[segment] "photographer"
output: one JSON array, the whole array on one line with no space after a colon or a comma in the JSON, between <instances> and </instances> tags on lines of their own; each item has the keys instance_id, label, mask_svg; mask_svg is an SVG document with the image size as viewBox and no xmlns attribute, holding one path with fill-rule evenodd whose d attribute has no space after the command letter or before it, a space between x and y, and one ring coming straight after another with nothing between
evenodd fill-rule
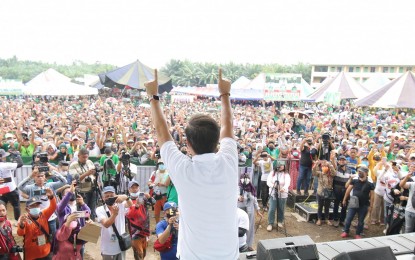
<instances>
[{"instance_id":1,"label":"photographer","mask_svg":"<svg viewBox=\"0 0 415 260\"><path fill-rule=\"evenodd\" d=\"M167 179L168 173L166 167L163 162L159 162L157 163L157 167L158 169L154 172L153 173L155 177L153 182L152 180L152 176L150 176L149 185L151 190L152 188L153 190L153 196L156 201L156 203L154 206L154 211L156 222L157 224L160 220L160 214L161 210L167 199L166 200L167 192Z\"/></svg>"},{"instance_id":2,"label":"photographer","mask_svg":"<svg viewBox=\"0 0 415 260\"><path fill-rule=\"evenodd\" d=\"M32 173L32 175L23 180L18 186L19 190L28 195L30 199L34 198L39 199L43 202L40 207L42 209L49 207L49 201L45 195L46 193L46 189L49 188L54 192L58 189L66 184L66 180L63 176L56 172L51 175L47 166L34 166ZM51 234L54 235L56 232L56 218L57 218L56 214L52 214L49 220L49 226ZM58 181L54 182L46 182L46 177L53 176L57 177ZM28 184L30 179L34 179L34 184Z\"/></svg>"},{"instance_id":3,"label":"photographer","mask_svg":"<svg viewBox=\"0 0 415 260\"><path fill-rule=\"evenodd\" d=\"M331 202L334 197L333 190L333 180L336 175L336 171L332 164L328 161L324 160L319 160L316 164L313 169L313 176L317 177L318 181L318 188L316 194L317 195L318 209L317 216L318 214L318 219L316 223L319 227L322 223L323 215L323 206L324 208L324 217L327 225L331 226L333 225L329 218L329 211ZM334 156L334 154L331 155Z\"/></svg>"},{"instance_id":4,"label":"photographer","mask_svg":"<svg viewBox=\"0 0 415 260\"><path fill-rule=\"evenodd\" d=\"M103 167L102 181L104 186L113 186L116 190L119 183L119 176L117 176L117 171L116 166L119 162L119 158L117 154L113 153L111 149L107 147L104 151L105 155L101 156L99 164Z\"/></svg>"},{"instance_id":5,"label":"photographer","mask_svg":"<svg viewBox=\"0 0 415 260\"><path fill-rule=\"evenodd\" d=\"M303 139L300 145L300 153L301 153L299 169L299 175L297 181L296 190L297 188L297 194L300 195L301 193L301 187L302 187L304 191L304 195L307 196L309 195L308 191L310 184L312 173L312 162L313 164L312 154L311 154L313 150L316 150L313 144L313 138L310 136Z\"/></svg>"},{"instance_id":6,"label":"photographer","mask_svg":"<svg viewBox=\"0 0 415 260\"><path fill-rule=\"evenodd\" d=\"M119 175L119 191L124 193L128 191L128 182L132 180L136 174L131 172L130 163L131 156L128 152L126 148L123 148L120 152L120 159L117 165L116 169Z\"/></svg>"},{"instance_id":7,"label":"photographer","mask_svg":"<svg viewBox=\"0 0 415 260\"><path fill-rule=\"evenodd\" d=\"M88 160L89 155L89 151L85 148L81 148L78 154L78 160L71 163L69 167L69 172L72 176L73 179L77 181L77 189L79 193L84 199L86 203L90 209L95 209L96 207L97 194L96 193L97 176L95 167L94 163L90 160ZM95 211L91 211L91 220L95 220Z\"/></svg>"},{"instance_id":8,"label":"photographer","mask_svg":"<svg viewBox=\"0 0 415 260\"><path fill-rule=\"evenodd\" d=\"M42 210L40 208L42 201L33 197L26 202L26 210L28 213L21 216L18 221L18 227L17 234L20 236L24 236L24 252L25 260L41 259L43 260L50 259L51 245L52 239L53 237L49 231L48 220L52 215L56 208L56 200L52 189L46 187L45 192L46 199L50 202L48 207Z\"/></svg>"},{"instance_id":9,"label":"photographer","mask_svg":"<svg viewBox=\"0 0 415 260\"><path fill-rule=\"evenodd\" d=\"M101 254L103 260L121 260L125 259L125 251L121 251L118 241L119 240L116 235L113 226L114 224L120 236L125 233L125 217L126 209L132 206L133 204L130 198L126 195L117 195L115 190L113 186L104 187L102 193L105 204L101 206L96 209L97 220L102 225L101 232Z\"/></svg>"},{"instance_id":10,"label":"photographer","mask_svg":"<svg viewBox=\"0 0 415 260\"><path fill-rule=\"evenodd\" d=\"M273 169L273 165L272 158L268 153L266 150L261 150L263 151L258 152L253 162L253 164L259 166L261 170L261 178L260 176L261 181L260 185L261 193L261 197L263 209L265 211L269 210L268 209L268 205L267 205L269 194L269 188L267 185L267 179L269 175L272 171Z\"/></svg>"},{"instance_id":11,"label":"photographer","mask_svg":"<svg viewBox=\"0 0 415 260\"><path fill-rule=\"evenodd\" d=\"M167 260L176 259L178 236L179 226L177 213L177 207L176 203L172 202L166 202L163 207L165 215L164 219L157 223L156 227L156 231L157 239L156 243L163 245L166 243L170 243L171 247L165 251L161 252L160 250L160 255L162 260Z\"/></svg>"},{"instance_id":12,"label":"photographer","mask_svg":"<svg viewBox=\"0 0 415 260\"><path fill-rule=\"evenodd\" d=\"M128 183L130 196L133 204L129 209L126 215L129 225L129 229L132 240L132 246L135 260L144 259L146 255L146 250L148 245L147 241L150 235L150 218L148 208L148 204L151 204L152 199L149 194L147 194L140 192L140 188L138 182L133 180Z\"/></svg>"},{"instance_id":13,"label":"photographer","mask_svg":"<svg viewBox=\"0 0 415 260\"><path fill-rule=\"evenodd\" d=\"M16 260L20 259L18 255L18 252L22 252L20 247L16 245L16 243L12 234L12 227L11 223L7 218L7 209L5 204L1 202L0 203L0 260Z\"/></svg>"}]
</instances>

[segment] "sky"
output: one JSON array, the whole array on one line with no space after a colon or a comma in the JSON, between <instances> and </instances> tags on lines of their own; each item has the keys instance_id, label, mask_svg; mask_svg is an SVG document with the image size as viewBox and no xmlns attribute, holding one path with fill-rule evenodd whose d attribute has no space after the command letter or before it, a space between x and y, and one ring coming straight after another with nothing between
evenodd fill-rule
<instances>
[{"instance_id":1,"label":"sky","mask_svg":"<svg viewBox=\"0 0 415 260\"><path fill-rule=\"evenodd\" d=\"M160 68L172 59L187 59L195 62L234 63L266 63L295 64L299 62L315 64L327 63L332 64L389 64L406 65L415 63L415 47L414 21L415 1L386 0L254 0L147 0L68 0L0 0L0 58L8 58L15 55L21 60L33 60L66 64L76 60L92 63L99 62L123 66L138 59L145 64L154 68Z\"/></svg>"}]
</instances>

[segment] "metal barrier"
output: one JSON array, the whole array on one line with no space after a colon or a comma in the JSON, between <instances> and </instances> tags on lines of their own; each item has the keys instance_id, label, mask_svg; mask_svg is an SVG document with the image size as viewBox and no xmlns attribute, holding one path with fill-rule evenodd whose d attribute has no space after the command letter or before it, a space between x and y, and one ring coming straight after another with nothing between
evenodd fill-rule
<instances>
[{"instance_id":1,"label":"metal barrier","mask_svg":"<svg viewBox=\"0 0 415 260\"><path fill-rule=\"evenodd\" d=\"M139 183L141 190L145 192L149 190L147 184L150 178L151 174L155 169L155 166L139 166L131 164L131 172L136 174L135 175L134 180L135 180ZM28 176L30 176L32 172L32 167L29 165L25 165L16 170L15 179L16 183L18 184L24 179ZM239 167L239 175L244 174L246 168L248 173L251 178L252 178L252 167Z\"/></svg>"}]
</instances>

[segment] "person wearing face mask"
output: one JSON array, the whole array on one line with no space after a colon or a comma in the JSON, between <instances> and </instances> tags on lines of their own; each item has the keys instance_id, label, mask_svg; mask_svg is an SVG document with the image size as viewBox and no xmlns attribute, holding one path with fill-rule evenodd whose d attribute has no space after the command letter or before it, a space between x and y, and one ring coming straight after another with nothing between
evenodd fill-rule
<instances>
[{"instance_id":1,"label":"person wearing face mask","mask_svg":"<svg viewBox=\"0 0 415 260\"><path fill-rule=\"evenodd\" d=\"M297 180L296 191L297 189L297 194L301 194L300 190L303 188L305 197L309 195L308 190L309 188L312 175L312 163L313 163L311 151L314 149L313 144L313 138L311 137L307 137L301 142L300 147L300 153L301 153L299 169L299 176Z\"/></svg>"},{"instance_id":2,"label":"person wearing face mask","mask_svg":"<svg viewBox=\"0 0 415 260\"><path fill-rule=\"evenodd\" d=\"M84 241L77 238L79 232L81 228L80 221L81 219L79 213L75 212L66 215L62 224L56 234L55 247L59 248L53 256L52 260L82 260L83 258L82 250L83 250Z\"/></svg>"},{"instance_id":3,"label":"person wearing face mask","mask_svg":"<svg viewBox=\"0 0 415 260\"><path fill-rule=\"evenodd\" d=\"M91 209L88 206L84 201L83 197L75 192L76 185L76 181L73 181L70 186L67 186L63 189L62 194L62 198L60 202L58 203L57 210L58 219L59 223L63 223L64 221L65 216L72 213L76 211L85 211L89 214L91 213ZM80 224L82 228L85 224L85 221L81 220Z\"/></svg>"},{"instance_id":4,"label":"person wearing face mask","mask_svg":"<svg viewBox=\"0 0 415 260\"><path fill-rule=\"evenodd\" d=\"M116 195L115 187L109 186L105 186L102 191L102 196L105 203L104 205L97 208L96 211L97 220L101 225L101 254L103 260L121 260L125 259L125 251L121 251L118 241L117 237L112 226L114 224L117 230L120 235L125 233L125 217L126 209L132 206L133 204L130 198L126 195Z\"/></svg>"},{"instance_id":5,"label":"person wearing face mask","mask_svg":"<svg viewBox=\"0 0 415 260\"><path fill-rule=\"evenodd\" d=\"M267 181L267 185L270 189L269 194L269 201L270 207L268 215L268 222L267 231L271 232L275 221L275 211L277 208L277 224L279 228L283 228L284 222L284 218L286 202L288 197L288 190L291 180L290 176L286 170L286 165L284 161L278 162L276 170L269 174Z\"/></svg>"},{"instance_id":6,"label":"person wearing face mask","mask_svg":"<svg viewBox=\"0 0 415 260\"><path fill-rule=\"evenodd\" d=\"M164 163L160 161L157 165L158 169L159 170L156 170L154 175L155 175L154 181L152 181L149 185L154 188L153 189L153 197L155 198L156 202L154 206L154 211L156 222L157 224L160 220L160 215L162 208L165 203L167 199L167 182L168 172ZM150 176L150 180L151 182L151 178Z\"/></svg>"},{"instance_id":7,"label":"person wearing face mask","mask_svg":"<svg viewBox=\"0 0 415 260\"><path fill-rule=\"evenodd\" d=\"M386 152L385 152L383 147L383 143L379 143L377 144L373 144L369 153L367 157L368 157L369 165L368 169L369 168L372 174L370 176L374 182L375 180L376 182L376 177L374 172L373 169L376 165L377 163L381 161L382 158L386 157Z\"/></svg>"},{"instance_id":8,"label":"person wearing face mask","mask_svg":"<svg viewBox=\"0 0 415 260\"><path fill-rule=\"evenodd\" d=\"M250 179L247 173L244 174L242 174L239 183L239 187L238 208L239 208L247 212L249 220L249 228L246 234L247 236L247 244L249 251L253 251L254 236L255 230L254 226L255 222L255 210L259 216L262 217L262 214L259 212L260 208L256 196L256 192L255 188L252 184Z\"/></svg>"},{"instance_id":9,"label":"person wearing face mask","mask_svg":"<svg viewBox=\"0 0 415 260\"><path fill-rule=\"evenodd\" d=\"M267 185L267 179L273 168L273 163L270 155L264 150L263 150L259 152L258 152L253 162L253 164L259 166L260 170L261 170L260 181L261 179L260 186L260 190L262 206L264 211L267 211L268 207L267 202L268 202L269 192L269 188Z\"/></svg>"},{"instance_id":10,"label":"person wearing face mask","mask_svg":"<svg viewBox=\"0 0 415 260\"><path fill-rule=\"evenodd\" d=\"M15 163L6 162L6 158L11 154L7 152L0 148L0 200L6 204L10 202L12 204L14 211L14 217L16 221L17 221L21 214L20 209L20 201L19 194L14 177L15 176L15 172L19 164Z\"/></svg>"},{"instance_id":11,"label":"person wearing face mask","mask_svg":"<svg viewBox=\"0 0 415 260\"><path fill-rule=\"evenodd\" d=\"M12 227L11 223L7 218L7 211L6 206L1 200L0 203L0 259L15 260L16 260L20 259L17 252L13 252L16 247L16 243L13 237L12 232Z\"/></svg>"},{"instance_id":12,"label":"person wearing face mask","mask_svg":"<svg viewBox=\"0 0 415 260\"><path fill-rule=\"evenodd\" d=\"M17 234L20 236L24 236L24 255L26 260L41 259L50 259L52 237L49 232L48 220L57 208L56 200L52 189L46 188L45 190L47 198L50 202L49 206L41 211L40 206L42 201L34 197L33 197L26 202L26 214L21 215L18 221L18 225Z\"/></svg>"},{"instance_id":13,"label":"person wearing face mask","mask_svg":"<svg viewBox=\"0 0 415 260\"><path fill-rule=\"evenodd\" d=\"M386 160L385 158L379 162L374 168L375 173L376 177L376 183L374 191L374 201L373 208L371 212L371 225L380 224L385 225L386 220L380 220L384 215L384 197L386 190L386 178L394 172L390 164Z\"/></svg>"},{"instance_id":14,"label":"person wearing face mask","mask_svg":"<svg viewBox=\"0 0 415 260\"><path fill-rule=\"evenodd\" d=\"M349 234L351 223L355 215L358 214L358 224L355 237L356 239L360 239L363 231L364 223L364 219L368 211L370 211L374 201L374 187L373 183L369 181L368 176L369 170L366 166L361 166L357 169L358 175L358 179L350 179L350 183L347 188L346 193L343 199L342 205L345 207L350 196L352 195L357 197L359 202L358 201L359 208L348 208L348 210L344 229L341 235L342 238L345 238L349 236Z\"/></svg>"},{"instance_id":15,"label":"person wearing face mask","mask_svg":"<svg viewBox=\"0 0 415 260\"><path fill-rule=\"evenodd\" d=\"M265 150L269 155L273 162L273 167L277 166L276 165L276 161L279 156L280 152L280 148L279 150L275 145L274 141L269 141L267 147L266 146Z\"/></svg>"},{"instance_id":16,"label":"person wearing face mask","mask_svg":"<svg viewBox=\"0 0 415 260\"><path fill-rule=\"evenodd\" d=\"M139 260L144 259L146 255L146 251L148 244L148 239L150 235L150 218L148 208L148 201L152 199L149 194L141 193L138 181L132 180L128 184L130 196L133 205L129 208L126 216L127 220L128 218L129 230L132 240L132 246L134 254L134 259Z\"/></svg>"},{"instance_id":17,"label":"person wearing face mask","mask_svg":"<svg viewBox=\"0 0 415 260\"><path fill-rule=\"evenodd\" d=\"M344 197L346 190L346 184L349 179L351 175L351 171L346 164L346 157L342 155L338 157L337 163L335 157L334 152L331 160L336 169L336 175L333 179L333 190L335 199L334 200L333 212L334 226L337 227L340 225L344 225L344 223L346 216L347 207L343 206L341 209L340 216L338 210L341 203Z\"/></svg>"},{"instance_id":18,"label":"person wearing face mask","mask_svg":"<svg viewBox=\"0 0 415 260\"><path fill-rule=\"evenodd\" d=\"M329 191L333 189L333 180L336 175L336 171L332 164L329 161L321 160L313 167L313 176L316 176L318 179L318 187L316 195L317 195L318 209L317 216L318 214L318 219L316 223L319 227L322 223L323 217L323 206L324 208L324 217L327 225L332 226L332 224L329 218L329 213L330 205L332 198L328 197L325 197L324 191L325 189Z\"/></svg>"},{"instance_id":19,"label":"person wearing face mask","mask_svg":"<svg viewBox=\"0 0 415 260\"><path fill-rule=\"evenodd\" d=\"M293 147L291 151L289 163L289 172L291 179L289 190L296 190L296 186L299 173L299 164L300 154L298 149L296 148L298 147Z\"/></svg>"}]
</instances>

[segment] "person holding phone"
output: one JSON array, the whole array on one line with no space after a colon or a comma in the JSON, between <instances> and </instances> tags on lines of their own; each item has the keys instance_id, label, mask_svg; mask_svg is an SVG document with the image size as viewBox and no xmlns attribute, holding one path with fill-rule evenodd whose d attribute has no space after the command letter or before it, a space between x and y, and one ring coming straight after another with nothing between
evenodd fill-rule
<instances>
[{"instance_id":1,"label":"person holding phone","mask_svg":"<svg viewBox=\"0 0 415 260\"><path fill-rule=\"evenodd\" d=\"M83 250L85 241L78 239L77 237L81 229L80 220L84 219L79 212L75 212L68 214L64 217L64 221L61 226L58 230L56 234L54 249L57 249L54 253L52 260L83 260Z\"/></svg>"},{"instance_id":2,"label":"person holding phone","mask_svg":"<svg viewBox=\"0 0 415 260\"><path fill-rule=\"evenodd\" d=\"M132 239L132 246L135 260L144 259L146 255L146 250L148 246L148 239L150 235L150 217L148 209L149 204L152 204L152 199L149 194L140 191L139 183L135 180L131 180L128 184L129 191L131 200L133 205L129 208L126 214L126 218L128 219L129 229L130 234Z\"/></svg>"}]
</instances>

